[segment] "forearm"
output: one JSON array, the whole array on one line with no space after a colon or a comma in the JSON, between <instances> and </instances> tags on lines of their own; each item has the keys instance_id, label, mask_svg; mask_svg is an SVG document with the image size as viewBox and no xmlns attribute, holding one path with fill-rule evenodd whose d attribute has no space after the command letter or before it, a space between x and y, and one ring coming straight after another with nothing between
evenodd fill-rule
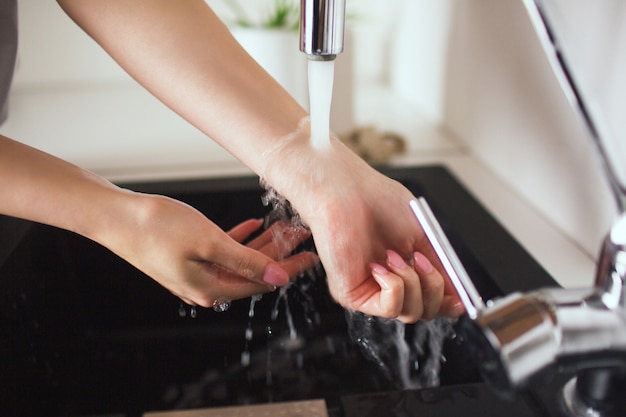
<instances>
[{"instance_id":1,"label":"forearm","mask_svg":"<svg viewBox=\"0 0 626 417\"><path fill-rule=\"evenodd\" d=\"M127 199L132 198L132 193L121 189L103 179L55 157L0 135L0 213L34 221L73 231L106 245L109 240L106 235L108 230L114 230L113 225L124 220L128 209Z\"/></svg>"},{"instance_id":2,"label":"forearm","mask_svg":"<svg viewBox=\"0 0 626 417\"><path fill-rule=\"evenodd\" d=\"M259 155L272 148L277 141L294 131L306 112L240 47L227 28L202 0L105 0L58 0L65 11L91 36L134 78L164 103L225 148L260 175L263 163Z\"/></svg>"}]
</instances>

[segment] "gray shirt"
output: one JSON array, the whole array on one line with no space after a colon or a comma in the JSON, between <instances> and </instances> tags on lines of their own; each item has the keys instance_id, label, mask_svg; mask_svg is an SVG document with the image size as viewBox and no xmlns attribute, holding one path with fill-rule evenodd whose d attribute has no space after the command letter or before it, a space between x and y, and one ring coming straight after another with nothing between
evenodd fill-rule
<instances>
[{"instance_id":1,"label":"gray shirt","mask_svg":"<svg viewBox=\"0 0 626 417\"><path fill-rule=\"evenodd\" d=\"M17 0L0 0L0 124L5 121L7 114L7 102L10 85L13 77L17 52L17 41L18 37L17 24Z\"/></svg>"}]
</instances>

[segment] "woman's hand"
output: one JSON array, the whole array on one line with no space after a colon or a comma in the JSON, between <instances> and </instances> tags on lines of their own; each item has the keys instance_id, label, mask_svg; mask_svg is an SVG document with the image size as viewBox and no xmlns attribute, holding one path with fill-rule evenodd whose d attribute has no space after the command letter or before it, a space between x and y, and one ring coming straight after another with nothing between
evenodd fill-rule
<instances>
[{"instance_id":1,"label":"woman's hand","mask_svg":"<svg viewBox=\"0 0 626 417\"><path fill-rule=\"evenodd\" d=\"M257 237L245 244L248 248L256 250L277 261L291 279L292 279L319 263L319 260L315 254L311 252L301 252L292 254L295 248L311 236L311 232L303 227L291 226L283 222L279 221L271 225L268 229L264 231ZM237 242L242 243L258 230L263 223L263 220L256 219L252 219L243 222L226 233Z\"/></svg>"},{"instance_id":2,"label":"woman's hand","mask_svg":"<svg viewBox=\"0 0 626 417\"><path fill-rule=\"evenodd\" d=\"M430 318L437 315L458 316L463 312L462 305L423 232L409 205L414 196L401 184L377 172L334 138L326 149L313 149L308 139L308 129L304 125L298 133L285 140L268 155L264 174L269 182L292 203L311 230L321 260L327 274L331 294L344 307L372 315L399 319L405 322L414 322L423 317ZM389 249L405 262L419 259L423 269L418 268L422 281L416 274L401 274L399 270L393 270L394 274L372 273L370 264L389 265Z\"/></svg>"},{"instance_id":3,"label":"woman's hand","mask_svg":"<svg viewBox=\"0 0 626 417\"><path fill-rule=\"evenodd\" d=\"M245 245L241 244L260 228L263 220L247 220L226 233L195 209L179 201L162 196L131 193L134 222L124 227L120 224L113 232L101 238L105 245L139 269L154 279L188 304L209 307L223 302L272 291L278 286L286 285L294 277L319 262L315 254L306 251L289 257L293 249L309 237L311 233L302 228L296 229L280 223L275 224ZM286 239L274 239L278 234L286 235Z\"/></svg>"},{"instance_id":4,"label":"woman's hand","mask_svg":"<svg viewBox=\"0 0 626 417\"><path fill-rule=\"evenodd\" d=\"M444 278L425 256L419 252L414 252L412 258L407 262L399 254L392 250L387 250L386 267L374 262L370 264L372 277L379 283L382 293L396 287L395 296L398 297L395 304L413 303L410 311L400 314L395 318L404 322L412 322L419 318L428 320L436 317L441 313L442 305L452 306L454 310L446 312L450 315L456 315L462 313L462 308L453 306L456 302L454 294L447 292Z\"/></svg>"}]
</instances>

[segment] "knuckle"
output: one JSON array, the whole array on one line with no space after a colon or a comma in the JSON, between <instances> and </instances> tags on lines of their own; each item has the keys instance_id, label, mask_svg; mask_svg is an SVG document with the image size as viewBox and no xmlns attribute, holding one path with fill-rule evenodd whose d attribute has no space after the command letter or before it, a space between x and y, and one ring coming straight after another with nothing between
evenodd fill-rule
<instances>
[{"instance_id":1,"label":"knuckle","mask_svg":"<svg viewBox=\"0 0 626 417\"><path fill-rule=\"evenodd\" d=\"M402 306L397 304L398 303L390 303L392 304L386 303L388 304L382 304L380 310L380 316L384 318L393 319L398 318L400 315L402 311Z\"/></svg>"},{"instance_id":2,"label":"knuckle","mask_svg":"<svg viewBox=\"0 0 626 417\"><path fill-rule=\"evenodd\" d=\"M241 257L236 260L236 274L242 276L242 277L250 280L255 278L255 272L254 263L252 259L248 257Z\"/></svg>"}]
</instances>

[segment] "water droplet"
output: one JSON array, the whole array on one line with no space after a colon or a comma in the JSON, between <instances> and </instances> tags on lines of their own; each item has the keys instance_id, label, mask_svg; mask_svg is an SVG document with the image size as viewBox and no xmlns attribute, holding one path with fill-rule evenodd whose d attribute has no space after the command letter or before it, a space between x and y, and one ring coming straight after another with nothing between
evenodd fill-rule
<instances>
[{"instance_id":1,"label":"water droplet","mask_svg":"<svg viewBox=\"0 0 626 417\"><path fill-rule=\"evenodd\" d=\"M191 318L195 318L197 315L197 308L194 304L190 309L190 316Z\"/></svg>"},{"instance_id":2,"label":"water droplet","mask_svg":"<svg viewBox=\"0 0 626 417\"><path fill-rule=\"evenodd\" d=\"M227 311L230 307L231 305L231 301L216 301L213 306L214 311L219 312L223 312Z\"/></svg>"},{"instance_id":3,"label":"water droplet","mask_svg":"<svg viewBox=\"0 0 626 417\"><path fill-rule=\"evenodd\" d=\"M246 341L251 341L253 337L253 332L252 328L248 327L245 332L245 337Z\"/></svg>"},{"instance_id":4,"label":"water droplet","mask_svg":"<svg viewBox=\"0 0 626 417\"><path fill-rule=\"evenodd\" d=\"M335 344L333 340L330 336L326 336L326 344L329 352L333 354L336 352Z\"/></svg>"},{"instance_id":5,"label":"water droplet","mask_svg":"<svg viewBox=\"0 0 626 417\"><path fill-rule=\"evenodd\" d=\"M248 367L250 364L250 352L248 351L243 351L241 355L241 366L246 367Z\"/></svg>"},{"instance_id":6,"label":"water droplet","mask_svg":"<svg viewBox=\"0 0 626 417\"><path fill-rule=\"evenodd\" d=\"M255 306L258 301L262 299L262 295L260 294L258 295L254 295L251 297L250 306L248 314L249 318L253 318L255 314Z\"/></svg>"},{"instance_id":7,"label":"water droplet","mask_svg":"<svg viewBox=\"0 0 626 417\"><path fill-rule=\"evenodd\" d=\"M273 378L272 371L271 371L268 366L268 370L266 372L266 385L269 387L271 387L273 383Z\"/></svg>"},{"instance_id":8,"label":"water droplet","mask_svg":"<svg viewBox=\"0 0 626 417\"><path fill-rule=\"evenodd\" d=\"M187 313L184 303L181 302L179 306L178 313L180 317L186 317Z\"/></svg>"}]
</instances>

